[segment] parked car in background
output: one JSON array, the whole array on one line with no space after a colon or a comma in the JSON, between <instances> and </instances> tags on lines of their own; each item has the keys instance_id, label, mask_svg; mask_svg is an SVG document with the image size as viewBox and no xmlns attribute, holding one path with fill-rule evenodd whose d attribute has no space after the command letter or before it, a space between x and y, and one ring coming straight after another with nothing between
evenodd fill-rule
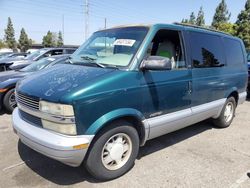
<instances>
[{"instance_id":1,"label":"parked car in background","mask_svg":"<svg viewBox=\"0 0 250 188\"><path fill-rule=\"evenodd\" d=\"M65 63L69 56L69 54L65 54L63 55L56 55L54 56L41 59L29 65L22 69L2 72L0 74L0 110L3 106L8 112L12 112L13 110L16 106L15 94L14 93L16 82L24 77L29 75L35 72L43 69L48 68L57 64L60 64ZM39 87L39 82L38 85Z\"/></svg>"},{"instance_id":2,"label":"parked car in background","mask_svg":"<svg viewBox=\"0 0 250 188\"><path fill-rule=\"evenodd\" d=\"M0 52L0 58L1 58L13 53L14 52Z\"/></svg>"},{"instance_id":3,"label":"parked car in background","mask_svg":"<svg viewBox=\"0 0 250 188\"><path fill-rule=\"evenodd\" d=\"M5 71L7 70L5 65L7 65L5 64L11 61L16 61L23 60L27 55L27 53L11 53L9 54L8 54L0 58L0 72Z\"/></svg>"},{"instance_id":4,"label":"parked car in background","mask_svg":"<svg viewBox=\"0 0 250 188\"><path fill-rule=\"evenodd\" d=\"M24 144L45 155L71 166L80 166L83 161L86 169L96 178L103 180L113 179L122 175L132 168L140 147L144 145L146 141L191 125L204 120L212 118L216 126L223 128L230 126L235 115L236 107L245 101L246 97L247 77L247 72L244 43L240 39L223 33L179 24L156 24L148 26L123 26L95 32L75 53L70 56L69 64L59 65L30 76L17 83L16 92L18 106L13 113L13 130Z\"/></svg>"},{"instance_id":5,"label":"parked car in background","mask_svg":"<svg viewBox=\"0 0 250 188\"><path fill-rule=\"evenodd\" d=\"M20 58L20 59L25 57L29 54L24 52L18 52L16 53L12 52L14 53L9 53L4 55L4 57L0 57L1 61L3 58Z\"/></svg>"},{"instance_id":6,"label":"parked car in background","mask_svg":"<svg viewBox=\"0 0 250 188\"><path fill-rule=\"evenodd\" d=\"M248 96L250 93L250 51L248 51L247 54L248 68Z\"/></svg>"},{"instance_id":7,"label":"parked car in background","mask_svg":"<svg viewBox=\"0 0 250 188\"><path fill-rule=\"evenodd\" d=\"M30 53L32 53L40 49L29 49L25 52Z\"/></svg>"},{"instance_id":8,"label":"parked car in background","mask_svg":"<svg viewBox=\"0 0 250 188\"><path fill-rule=\"evenodd\" d=\"M25 67L26 66L45 57L48 57L56 55L67 54L71 54L77 49L75 48L42 48L30 54L25 58L21 60L17 60L11 61L6 62L3 66L5 67L5 70L18 70Z\"/></svg>"}]
</instances>

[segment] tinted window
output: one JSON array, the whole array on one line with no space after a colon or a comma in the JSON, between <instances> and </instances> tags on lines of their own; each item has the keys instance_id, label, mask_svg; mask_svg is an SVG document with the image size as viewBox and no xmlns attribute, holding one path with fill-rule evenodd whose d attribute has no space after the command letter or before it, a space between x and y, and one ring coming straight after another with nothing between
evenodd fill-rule
<instances>
[{"instance_id":1,"label":"tinted window","mask_svg":"<svg viewBox=\"0 0 250 188\"><path fill-rule=\"evenodd\" d=\"M241 44L239 41L227 38L224 39L225 47L225 51L227 60L227 64L229 65L236 64L244 63L244 56L242 51Z\"/></svg>"},{"instance_id":2,"label":"tinted window","mask_svg":"<svg viewBox=\"0 0 250 188\"><path fill-rule=\"evenodd\" d=\"M196 33L194 32L192 33L191 34L191 38L192 58L193 67L198 68L221 67L220 66L224 65L224 59L222 45L220 37L212 35L200 33Z\"/></svg>"}]
</instances>

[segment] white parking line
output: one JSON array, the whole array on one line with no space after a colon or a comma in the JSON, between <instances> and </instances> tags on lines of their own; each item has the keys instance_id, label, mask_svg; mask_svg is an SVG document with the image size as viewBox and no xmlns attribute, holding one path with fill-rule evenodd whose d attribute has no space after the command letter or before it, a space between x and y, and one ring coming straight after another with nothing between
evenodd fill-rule
<instances>
[{"instance_id":1,"label":"white parking line","mask_svg":"<svg viewBox=\"0 0 250 188\"><path fill-rule=\"evenodd\" d=\"M248 180L249 180L249 179L248 175L247 175L250 171L245 172L247 173L243 173L245 174L241 176L234 184L229 187L232 188L237 188L242 184Z\"/></svg>"},{"instance_id":2,"label":"white parking line","mask_svg":"<svg viewBox=\"0 0 250 188\"><path fill-rule=\"evenodd\" d=\"M2 171L6 171L11 169L22 165L26 163L28 161L24 161L20 162L16 164L10 166L3 169L2 170Z\"/></svg>"}]
</instances>

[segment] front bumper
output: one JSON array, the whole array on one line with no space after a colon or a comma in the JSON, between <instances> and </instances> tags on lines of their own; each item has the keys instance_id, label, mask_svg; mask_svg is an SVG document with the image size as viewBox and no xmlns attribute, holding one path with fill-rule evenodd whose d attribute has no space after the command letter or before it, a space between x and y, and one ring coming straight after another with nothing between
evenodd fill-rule
<instances>
[{"instance_id":1,"label":"front bumper","mask_svg":"<svg viewBox=\"0 0 250 188\"><path fill-rule=\"evenodd\" d=\"M18 108L13 111L12 118L12 122L14 131L16 132L22 142L29 147L38 152L44 155L59 161L70 166L80 166L84 158L88 148L82 149L75 149L74 146L85 145L89 145L92 140L94 136L93 135L71 136L64 135L35 126L21 119Z\"/></svg>"}]
</instances>

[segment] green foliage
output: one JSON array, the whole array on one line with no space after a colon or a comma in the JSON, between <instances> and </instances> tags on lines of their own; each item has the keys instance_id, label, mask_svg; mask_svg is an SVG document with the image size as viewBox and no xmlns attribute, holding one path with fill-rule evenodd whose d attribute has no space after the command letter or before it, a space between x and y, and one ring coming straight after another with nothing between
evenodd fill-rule
<instances>
[{"instance_id":1,"label":"green foliage","mask_svg":"<svg viewBox=\"0 0 250 188\"><path fill-rule=\"evenodd\" d=\"M219 24L218 24L216 29L223 32L230 34L234 36L236 34L235 27L236 29L236 24L228 23L221 23Z\"/></svg>"},{"instance_id":2,"label":"green foliage","mask_svg":"<svg viewBox=\"0 0 250 188\"><path fill-rule=\"evenodd\" d=\"M5 42L4 41L0 39L0 49L3 48L7 47L6 46Z\"/></svg>"},{"instance_id":3,"label":"green foliage","mask_svg":"<svg viewBox=\"0 0 250 188\"><path fill-rule=\"evenodd\" d=\"M226 0L222 0L220 4L217 7L213 18L212 25L215 29L218 29L219 25L222 24L227 23L229 20L231 16L231 12L230 14L227 8L227 5L225 1Z\"/></svg>"},{"instance_id":4,"label":"green foliage","mask_svg":"<svg viewBox=\"0 0 250 188\"><path fill-rule=\"evenodd\" d=\"M194 25L196 24L196 18L194 12L192 12L189 19L188 23Z\"/></svg>"},{"instance_id":5,"label":"green foliage","mask_svg":"<svg viewBox=\"0 0 250 188\"><path fill-rule=\"evenodd\" d=\"M183 23L195 25L196 23L196 18L194 13L193 11L190 15L190 18L188 19L182 19L181 23Z\"/></svg>"},{"instance_id":6,"label":"green foliage","mask_svg":"<svg viewBox=\"0 0 250 188\"><path fill-rule=\"evenodd\" d=\"M57 42L57 47L62 47L64 43L63 42L63 38L61 30L60 32L59 30Z\"/></svg>"},{"instance_id":7,"label":"green foliage","mask_svg":"<svg viewBox=\"0 0 250 188\"><path fill-rule=\"evenodd\" d=\"M51 33L53 32L48 31L47 33L43 38L43 39L42 43L44 47L55 47L56 45L56 41L55 34Z\"/></svg>"},{"instance_id":8,"label":"green foliage","mask_svg":"<svg viewBox=\"0 0 250 188\"><path fill-rule=\"evenodd\" d=\"M5 43L8 45L6 46L12 49L16 49L16 46L15 33L12 22L10 17L8 17L7 29L6 27L5 32Z\"/></svg>"},{"instance_id":9,"label":"green foliage","mask_svg":"<svg viewBox=\"0 0 250 188\"><path fill-rule=\"evenodd\" d=\"M182 19L181 23L189 23L189 20L187 19Z\"/></svg>"},{"instance_id":10,"label":"green foliage","mask_svg":"<svg viewBox=\"0 0 250 188\"><path fill-rule=\"evenodd\" d=\"M196 21L196 25L199 26L204 26L205 24L205 17L204 19L205 15L204 17L204 12L202 7L200 7L200 9L198 13L198 15Z\"/></svg>"},{"instance_id":11,"label":"green foliage","mask_svg":"<svg viewBox=\"0 0 250 188\"><path fill-rule=\"evenodd\" d=\"M247 0L246 4L245 5L245 9L241 11L241 12L238 16L238 18L236 22L236 36L237 36L243 40L246 47L248 50L250 47L250 0Z\"/></svg>"},{"instance_id":12,"label":"green foliage","mask_svg":"<svg viewBox=\"0 0 250 188\"><path fill-rule=\"evenodd\" d=\"M22 52L26 52L30 47L32 43L31 42L29 38L28 37L28 36L25 31L24 28L22 28L20 34L18 47Z\"/></svg>"}]
</instances>

